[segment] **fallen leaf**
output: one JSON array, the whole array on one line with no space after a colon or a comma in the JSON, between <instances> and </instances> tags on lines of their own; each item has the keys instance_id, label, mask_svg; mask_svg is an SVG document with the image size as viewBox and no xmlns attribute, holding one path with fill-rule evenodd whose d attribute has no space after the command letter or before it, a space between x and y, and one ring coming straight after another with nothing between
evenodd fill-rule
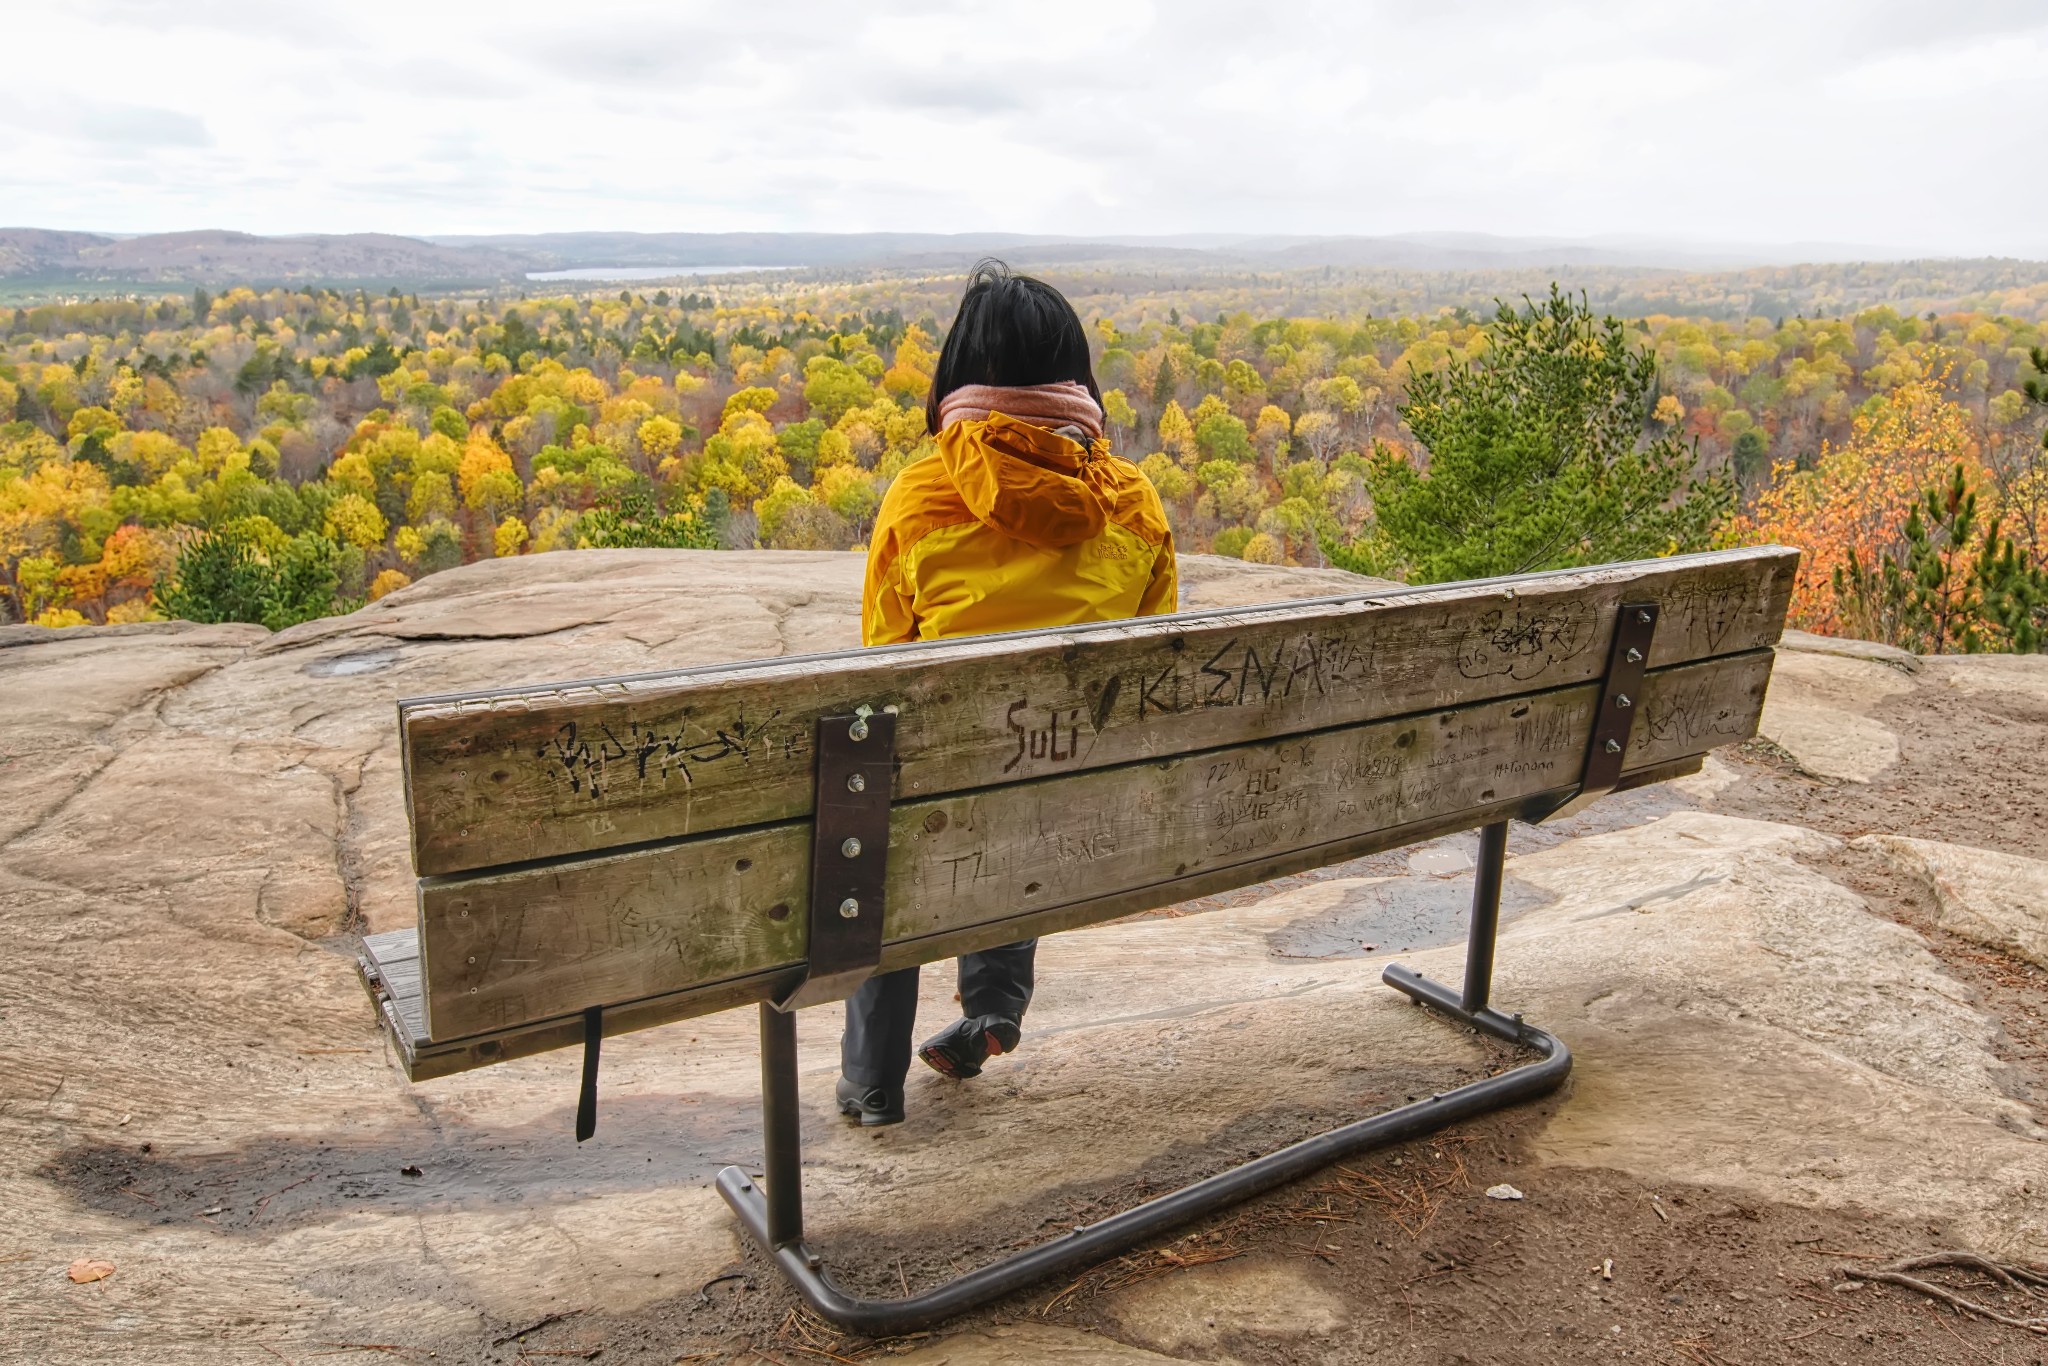
<instances>
[{"instance_id":1,"label":"fallen leaf","mask_svg":"<svg viewBox=\"0 0 2048 1366\"><path fill-rule=\"evenodd\" d=\"M225 1207L221 1205L215 1205L200 1212L202 1216L207 1217L215 1216L224 1212Z\"/></svg>"},{"instance_id":2,"label":"fallen leaf","mask_svg":"<svg viewBox=\"0 0 2048 1366\"><path fill-rule=\"evenodd\" d=\"M71 1264L67 1272L68 1277L72 1282L81 1284L97 1282L110 1277L115 1271L114 1265L109 1261L88 1259L79 1259Z\"/></svg>"},{"instance_id":3,"label":"fallen leaf","mask_svg":"<svg viewBox=\"0 0 2048 1366\"><path fill-rule=\"evenodd\" d=\"M1518 1201L1525 1198L1523 1192L1511 1185L1503 1183L1486 1189L1485 1195L1491 1199L1506 1201Z\"/></svg>"}]
</instances>

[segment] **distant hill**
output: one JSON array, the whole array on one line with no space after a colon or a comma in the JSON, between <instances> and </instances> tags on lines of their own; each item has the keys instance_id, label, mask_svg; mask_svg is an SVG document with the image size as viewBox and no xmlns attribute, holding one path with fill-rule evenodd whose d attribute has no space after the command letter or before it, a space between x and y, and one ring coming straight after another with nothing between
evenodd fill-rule
<instances>
[{"instance_id":1,"label":"distant hill","mask_svg":"<svg viewBox=\"0 0 2048 1366\"><path fill-rule=\"evenodd\" d=\"M549 261L490 247L458 247L389 234L316 235L269 237L222 230L202 230L121 238L97 234L14 228L0 230L0 279L120 283L332 282L353 281L484 282L517 277Z\"/></svg>"},{"instance_id":2,"label":"distant hill","mask_svg":"<svg viewBox=\"0 0 2048 1366\"><path fill-rule=\"evenodd\" d=\"M1228 234L1070 236L996 233L649 233L595 232L528 235L437 236L429 240L446 245L549 258L563 268L690 266L891 266L925 268L966 262L995 253L1017 262L1187 264L1289 269L1325 267L1460 270L1554 265L1720 269L1759 265L1899 259L1914 253L1840 243L1768 245L1665 242L1645 239L1514 238L1472 233L1414 233L1372 237Z\"/></svg>"},{"instance_id":3,"label":"distant hill","mask_svg":"<svg viewBox=\"0 0 2048 1366\"><path fill-rule=\"evenodd\" d=\"M111 244L113 239L92 234L28 228L0 229L0 278L8 278L57 274L73 267L82 257L83 252L92 248Z\"/></svg>"},{"instance_id":4,"label":"distant hill","mask_svg":"<svg viewBox=\"0 0 2048 1366\"><path fill-rule=\"evenodd\" d=\"M1104 266L1294 270L1321 268L1444 271L1603 267L1714 270L1801 263L1898 260L1909 253L1834 243L1769 245L1690 243L1624 238L1516 238L1467 233L1415 233L1372 237L1228 234L1068 236L1003 233L644 233L610 232L412 237L384 234L261 236L218 229L125 237L31 228L0 229L0 280L50 285L280 283L480 284L521 280L531 273L555 270L770 267L879 268L951 271L991 253L1025 266Z\"/></svg>"}]
</instances>

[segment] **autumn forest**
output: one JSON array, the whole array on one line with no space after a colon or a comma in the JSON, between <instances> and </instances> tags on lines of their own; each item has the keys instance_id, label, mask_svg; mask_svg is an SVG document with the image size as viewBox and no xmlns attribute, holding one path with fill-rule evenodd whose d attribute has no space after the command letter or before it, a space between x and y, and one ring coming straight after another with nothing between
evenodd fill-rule
<instances>
[{"instance_id":1,"label":"autumn forest","mask_svg":"<svg viewBox=\"0 0 2048 1366\"><path fill-rule=\"evenodd\" d=\"M959 276L721 277L662 287L454 294L302 286L56 300L0 309L0 621L60 626L183 617L288 625L384 596L424 577L477 559L609 547L859 549L892 478L932 448L922 408ZM1933 650L2038 649L2048 621L2047 289L2040 284L1925 306L1860 298L1843 266L1842 308L1821 314L1733 308L1710 278L1642 313L1596 291L1533 289L1500 305L1367 298L1318 272L1295 280L1146 282L1052 271L1092 330L1112 441L1161 491L1181 551L1346 568L1423 582L1775 539L1807 550L1794 624Z\"/></svg>"}]
</instances>

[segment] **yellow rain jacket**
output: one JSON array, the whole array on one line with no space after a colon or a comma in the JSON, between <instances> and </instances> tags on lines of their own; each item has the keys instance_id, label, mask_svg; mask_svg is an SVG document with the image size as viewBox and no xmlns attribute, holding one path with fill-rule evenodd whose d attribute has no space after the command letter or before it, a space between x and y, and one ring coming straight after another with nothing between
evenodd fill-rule
<instances>
[{"instance_id":1,"label":"yellow rain jacket","mask_svg":"<svg viewBox=\"0 0 2048 1366\"><path fill-rule=\"evenodd\" d=\"M1157 492L1136 465L1110 454L1104 441L1087 448L1060 434L997 412L985 420L955 423L940 434L938 452L903 469L884 498L870 545L863 599L863 641L869 646L1162 614L1177 610L1177 578L1171 535Z\"/></svg>"}]
</instances>

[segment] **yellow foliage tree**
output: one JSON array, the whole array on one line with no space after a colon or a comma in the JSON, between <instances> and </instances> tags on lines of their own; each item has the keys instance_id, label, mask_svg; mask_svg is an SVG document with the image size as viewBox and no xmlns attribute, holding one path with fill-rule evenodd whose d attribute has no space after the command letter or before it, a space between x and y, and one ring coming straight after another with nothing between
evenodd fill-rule
<instances>
[{"instance_id":1,"label":"yellow foliage tree","mask_svg":"<svg viewBox=\"0 0 2048 1366\"><path fill-rule=\"evenodd\" d=\"M1266 467L1276 469L1289 452L1292 423L1286 411L1278 406L1266 403L1258 412L1252 432L1253 443Z\"/></svg>"},{"instance_id":2,"label":"yellow foliage tree","mask_svg":"<svg viewBox=\"0 0 2048 1366\"><path fill-rule=\"evenodd\" d=\"M161 619L161 615L155 606L152 597L142 596L117 603L107 609L106 624L111 625L133 624Z\"/></svg>"},{"instance_id":3,"label":"yellow foliage tree","mask_svg":"<svg viewBox=\"0 0 2048 1366\"><path fill-rule=\"evenodd\" d=\"M753 505L761 540L765 543L773 542L787 520L800 509L814 505L817 501L812 491L785 476L777 479L769 492Z\"/></svg>"},{"instance_id":4,"label":"yellow foliage tree","mask_svg":"<svg viewBox=\"0 0 2048 1366\"><path fill-rule=\"evenodd\" d=\"M323 529L331 537L366 550L377 548L383 544L388 530L387 520L375 504L360 493L349 492L334 501L328 508Z\"/></svg>"},{"instance_id":5,"label":"yellow foliage tree","mask_svg":"<svg viewBox=\"0 0 2048 1366\"><path fill-rule=\"evenodd\" d=\"M937 361L937 352L929 346L932 338L914 323L907 330L896 351L893 362L881 378L882 389L902 402L922 404L929 392Z\"/></svg>"},{"instance_id":6,"label":"yellow foliage tree","mask_svg":"<svg viewBox=\"0 0 2048 1366\"><path fill-rule=\"evenodd\" d=\"M750 386L738 390L727 399L722 410L722 426L729 423L736 414L746 413L763 414L773 407L780 397L776 389L765 386Z\"/></svg>"},{"instance_id":7,"label":"yellow foliage tree","mask_svg":"<svg viewBox=\"0 0 2048 1366\"><path fill-rule=\"evenodd\" d=\"M703 462L696 471L703 487L724 489L735 503L751 503L765 495L782 478L788 476L789 464L778 448L773 427L760 412L743 407L730 412L715 435L706 442Z\"/></svg>"},{"instance_id":8,"label":"yellow foliage tree","mask_svg":"<svg viewBox=\"0 0 2048 1366\"><path fill-rule=\"evenodd\" d=\"M330 465L328 472L329 482L367 498L374 498L377 490L377 481L368 459L362 452L356 452L341 456Z\"/></svg>"},{"instance_id":9,"label":"yellow foliage tree","mask_svg":"<svg viewBox=\"0 0 2048 1366\"><path fill-rule=\"evenodd\" d=\"M1810 469L1786 461L1774 466L1771 483L1749 513L1736 517L1723 534L1726 544L1783 543L1804 552L1790 610L1793 625L1825 634L1840 630L1842 623L1833 585L1836 567L1845 564L1851 549L1864 566L1904 553L1905 524L1927 488L1943 482L1957 464L1973 487L1987 482L1971 415L1945 393L1944 378L1918 368L1854 420L1850 439L1840 446L1826 446Z\"/></svg>"},{"instance_id":10,"label":"yellow foliage tree","mask_svg":"<svg viewBox=\"0 0 2048 1366\"><path fill-rule=\"evenodd\" d=\"M1163 500L1173 502L1193 496L1198 489L1195 476L1163 452L1155 452L1140 462L1140 469L1152 482Z\"/></svg>"},{"instance_id":11,"label":"yellow foliage tree","mask_svg":"<svg viewBox=\"0 0 2048 1366\"><path fill-rule=\"evenodd\" d=\"M876 475L851 464L835 464L818 470L813 487L816 498L856 529L864 533L879 509L882 493Z\"/></svg>"},{"instance_id":12,"label":"yellow foliage tree","mask_svg":"<svg viewBox=\"0 0 2048 1366\"><path fill-rule=\"evenodd\" d=\"M513 468L510 456L485 436L474 433L464 447L456 475L464 506L481 512L495 521L520 504L525 494L525 489Z\"/></svg>"},{"instance_id":13,"label":"yellow foliage tree","mask_svg":"<svg viewBox=\"0 0 2048 1366\"><path fill-rule=\"evenodd\" d=\"M1199 458L1193 423L1177 401L1170 400L1160 418L1158 428L1161 444L1166 454L1190 470Z\"/></svg>"},{"instance_id":14,"label":"yellow foliage tree","mask_svg":"<svg viewBox=\"0 0 2048 1366\"><path fill-rule=\"evenodd\" d=\"M850 438L843 432L836 429L828 429L819 438L813 468L820 471L832 466L857 464L856 455Z\"/></svg>"},{"instance_id":15,"label":"yellow foliage tree","mask_svg":"<svg viewBox=\"0 0 2048 1366\"><path fill-rule=\"evenodd\" d=\"M669 417L657 415L642 421L638 428L638 438L642 451L651 459L657 462L673 454L681 442L683 431L681 425Z\"/></svg>"},{"instance_id":16,"label":"yellow foliage tree","mask_svg":"<svg viewBox=\"0 0 2048 1366\"><path fill-rule=\"evenodd\" d=\"M518 555L529 538L529 530L525 523L516 516L507 516L495 529L493 539L494 554L500 558Z\"/></svg>"},{"instance_id":17,"label":"yellow foliage tree","mask_svg":"<svg viewBox=\"0 0 2048 1366\"><path fill-rule=\"evenodd\" d=\"M1336 414L1327 410L1316 410L1304 414L1295 421L1293 433L1295 440L1305 447L1317 461L1326 462L1334 455L1342 440L1342 424Z\"/></svg>"},{"instance_id":18,"label":"yellow foliage tree","mask_svg":"<svg viewBox=\"0 0 2048 1366\"><path fill-rule=\"evenodd\" d=\"M543 553L577 548L577 534L580 512L554 507L543 507L534 515L529 553Z\"/></svg>"},{"instance_id":19,"label":"yellow foliage tree","mask_svg":"<svg viewBox=\"0 0 2048 1366\"><path fill-rule=\"evenodd\" d=\"M479 482L489 475L499 472L513 472L511 457L485 435L473 435L463 448L457 471L458 485L464 501L473 506L472 492Z\"/></svg>"},{"instance_id":20,"label":"yellow foliage tree","mask_svg":"<svg viewBox=\"0 0 2048 1366\"><path fill-rule=\"evenodd\" d=\"M407 574L395 568L387 568L379 573L369 586L367 595L369 601L377 601L402 588L409 586L413 581Z\"/></svg>"},{"instance_id":21,"label":"yellow foliage tree","mask_svg":"<svg viewBox=\"0 0 2048 1366\"><path fill-rule=\"evenodd\" d=\"M1245 543L1241 556L1246 562L1277 565L1285 562L1284 549L1278 537L1266 532L1257 532Z\"/></svg>"},{"instance_id":22,"label":"yellow foliage tree","mask_svg":"<svg viewBox=\"0 0 2048 1366\"><path fill-rule=\"evenodd\" d=\"M407 517L412 522L422 524L435 517L452 518L457 506L453 482L449 474L437 469L415 473L406 504Z\"/></svg>"}]
</instances>

